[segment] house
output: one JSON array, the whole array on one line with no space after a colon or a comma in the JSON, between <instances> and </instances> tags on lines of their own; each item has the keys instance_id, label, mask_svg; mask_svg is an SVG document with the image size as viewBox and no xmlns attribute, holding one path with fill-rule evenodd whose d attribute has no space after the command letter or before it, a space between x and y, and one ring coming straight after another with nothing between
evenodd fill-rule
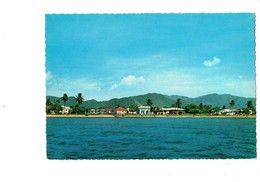
<instances>
[{"instance_id":1,"label":"house","mask_svg":"<svg viewBox=\"0 0 260 182\"><path fill-rule=\"evenodd\" d=\"M161 108L160 112L158 113L164 115L173 114L173 115L177 114L181 115L179 114L184 114L185 112L185 110L184 109L175 107L170 107L172 108Z\"/></svg>"},{"instance_id":2,"label":"house","mask_svg":"<svg viewBox=\"0 0 260 182\"><path fill-rule=\"evenodd\" d=\"M140 106L138 108L139 110L139 114L144 114L145 115L150 113L151 106Z\"/></svg>"},{"instance_id":3,"label":"house","mask_svg":"<svg viewBox=\"0 0 260 182\"><path fill-rule=\"evenodd\" d=\"M114 109L116 110L114 110L116 114L120 114L123 115L127 113L127 110L124 108L120 106L116 108Z\"/></svg>"},{"instance_id":4,"label":"house","mask_svg":"<svg viewBox=\"0 0 260 182\"><path fill-rule=\"evenodd\" d=\"M235 115L241 110L235 109L223 109L219 111L218 114L220 115L224 114L222 115L232 115L230 116Z\"/></svg>"},{"instance_id":5,"label":"house","mask_svg":"<svg viewBox=\"0 0 260 182\"><path fill-rule=\"evenodd\" d=\"M91 114L96 114L96 110L94 109L90 109L89 112Z\"/></svg>"},{"instance_id":6,"label":"house","mask_svg":"<svg viewBox=\"0 0 260 182\"><path fill-rule=\"evenodd\" d=\"M61 113L64 114L69 114L69 113L71 109L69 106L62 106L61 105L62 109Z\"/></svg>"}]
</instances>

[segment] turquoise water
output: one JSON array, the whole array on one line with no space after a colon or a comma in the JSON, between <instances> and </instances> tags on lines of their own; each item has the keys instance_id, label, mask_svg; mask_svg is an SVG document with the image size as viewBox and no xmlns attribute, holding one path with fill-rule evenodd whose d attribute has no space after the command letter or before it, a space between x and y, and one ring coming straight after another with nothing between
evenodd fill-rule
<instances>
[{"instance_id":1,"label":"turquoise water","mask_svg":"<svg viewBox=\"0 0 260 182\"><path fill-rule=\"evenodd\" d=\"M47 118L46 132L47 136L47 157L50 159L229 159L252 158L256 158L256 119L233 119L227 118L223 119L203 118L113 118Z\"/></svg>"}]
</instances>

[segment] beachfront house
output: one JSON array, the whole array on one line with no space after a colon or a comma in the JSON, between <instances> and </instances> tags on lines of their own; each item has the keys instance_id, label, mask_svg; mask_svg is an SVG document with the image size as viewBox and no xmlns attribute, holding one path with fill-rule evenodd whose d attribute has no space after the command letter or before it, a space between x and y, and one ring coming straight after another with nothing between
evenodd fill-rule
<instances>
[{"instance_id":1,"label":"beachfront house","mask_svg":"<svg viewBox=\"0 0 260 182\"><path fill-rule=\"evenodd\" d=\"M116 110L114 110L116 114L123 115L127 113L127 110L124 108L120 106L118 107L114 109Z\"/></svg>"},{"instance_id":2,"label":"beachfront house","mask_svg":"<svg viewBox=\"0 0 260 182\"><path fill-rule=\"evenodd\" d=\"M145 114L143 115L150 114L150 112L151 106L140 106L138 107L139 111L139 114Z\"/></svg>"},{"instance_id":3,"label":"beachfront house","mask_svg":"<svg viewBox=\"0 0 260 182\"><path fill-rule=\"evenodd\" d=\"M92 109L89 110L89 113L92 114L96 114L96 110L92 108Z\"/></svg>"},{"instance_id":4,"label":"beachfront house","mask_svg":"<svg viewBox=\"0 0 260 182\"><path fill-rule=\"evenodd\" d=\"M221 115L232 115L230 116L238 114L240 111L241 110L235 109L223 109L219 111L218 114Z\"/></svg>"},{"instance_id":5,"label":"beachfront house","mask_svg":"<svg viewBox=\"0 0 260 182\"><path fill-rule=\"evenodd\" d=\"M159 114L164 115L172 114L175 115L179 114L180 115L185 113L185 110L181 108L173 107L169 107L171 108L161 108L161 111L160 109Z\"/></svg>"},{"instance_id":6,"label":"beachfront house","mask_svg":"<svg viewBox=\"0 0 260 182\"><path fill-rule=\"evenodd\" d=\"M69 114L69 113L71 109L69 106L62 106L61 105L62 109L61 113L64 114Z\"/></svg>"}]
</instances>

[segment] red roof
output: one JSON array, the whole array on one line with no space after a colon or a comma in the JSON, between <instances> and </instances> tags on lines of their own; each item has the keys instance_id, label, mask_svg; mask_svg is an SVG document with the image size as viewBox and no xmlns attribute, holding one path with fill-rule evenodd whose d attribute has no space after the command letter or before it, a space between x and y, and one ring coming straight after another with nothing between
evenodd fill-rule
<instances>
[{"instance_id":1,"label":"red roof","mask_svg":"<svg viewBox=\"0 0 260 182\"><path fill-rule=\"evenodd\" d=\"M119 111L124 112L128 111L124 108L120 106L121 107L116 108L115 110L116 112Z\"/></svg>"}]
</instances>

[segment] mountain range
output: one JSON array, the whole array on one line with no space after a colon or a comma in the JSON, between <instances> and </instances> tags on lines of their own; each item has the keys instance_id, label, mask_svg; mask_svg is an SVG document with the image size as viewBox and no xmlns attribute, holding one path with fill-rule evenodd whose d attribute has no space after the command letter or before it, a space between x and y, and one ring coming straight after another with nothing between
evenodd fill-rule
<instances>
[{"instance_id":1,"label":"mountain range","mask_svg":"<svg viewBox=\"0 0 260 182\"><path fill-rule=\"evenodd\" d=\"M198 105L201 103L208 105L212 105L214 107L218 107L222 108L224 106L229 107L231 100L235 101L233 108L247 108L246 104L248 101L252 101L252 104L255 108L256 102L256 98L249 98L231 95L229 94L210 94L197 97L193 98L183 96L175 95L164 95L156 93L149 93L147 94L134 96L119 98L114 98L110 100L106 101L97 101L93 99L84 101L82 105L88 108L114 108L120 105L120 106L129 107L130 105L137 104L138 106L142 105L146 105L146 100L151 99L153 106L164 107L170 107L175 103L178 98L181 99L181 106L184 107L188 104L193 104ZM75 97L69 97L67 103L66 101L66 106L75 106L77 103ZM61 97L51 96L46 96L47 100L48 98L53 103L59 100L62 105L63 103Z\"/></svg>"}]
</instances>

